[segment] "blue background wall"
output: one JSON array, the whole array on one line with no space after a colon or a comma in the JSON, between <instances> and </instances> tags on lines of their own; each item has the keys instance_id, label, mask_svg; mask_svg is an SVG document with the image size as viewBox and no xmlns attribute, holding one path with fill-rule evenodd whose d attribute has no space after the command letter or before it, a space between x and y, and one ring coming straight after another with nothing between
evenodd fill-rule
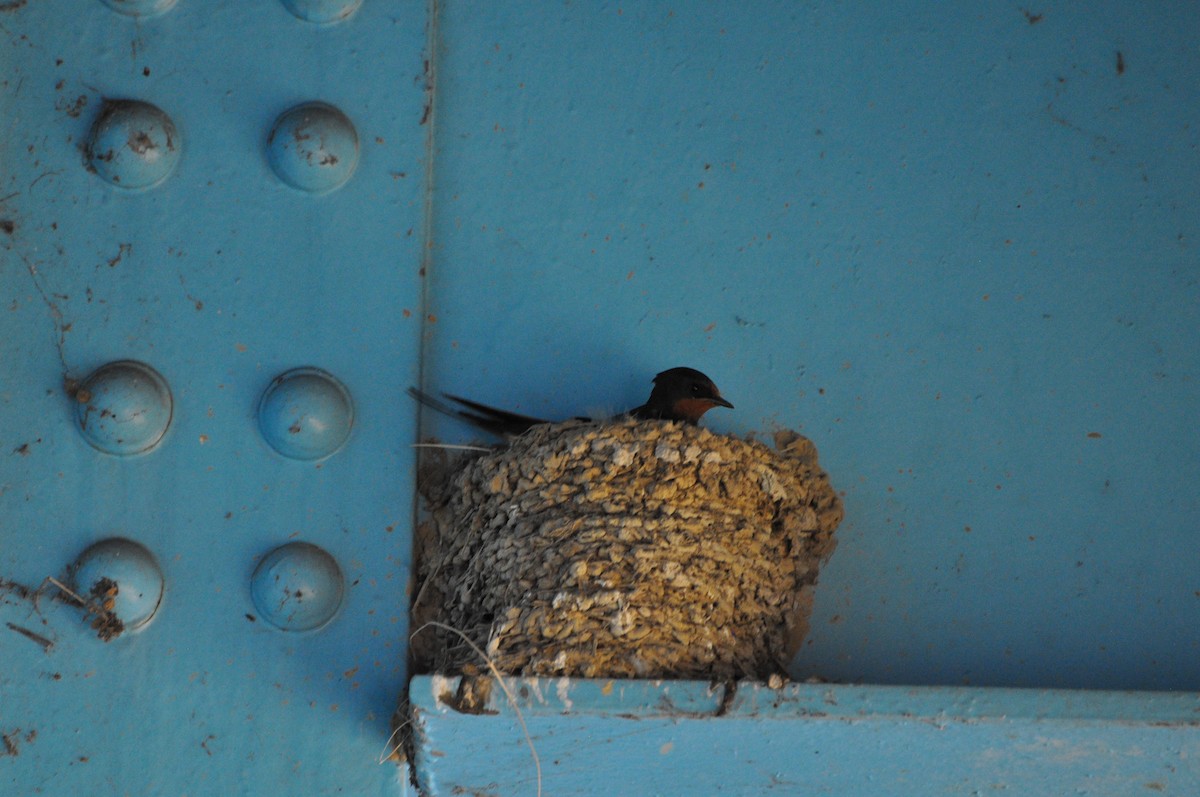
<instances>
[{"instance_id":1,"label":"blue background wall","mask_svg":"<svg viewBox=\"0 0 1200 797\"><path fill-rule=\"evenodd\" d=\"M0 588L0 619L52 640L49 652L0 622L0 729L20 752L0 759L0 793L61 795L395 794L404 776L393 766L377 766L405 670L411 505L413 414L401 397L418 372L419 316L419 261L424 165L422 50L426 42L426 11L368 2L349 24L322 27L300 21L279 4L182 2L160 16L137 18L116 13L99 2L62 1L25 4L0 18L5 69L0 217L13 224L0 238L0 364L0 577L37 588L46 576L64 577L68 566L93 542L112 537L135 539L155 557L166 584L161 607L149 625L106 644L48 586L37 606ZM82 380L97 367L128 357L145 362L163 376L174 400L171 424L160 444L144 454L117 457L94 449L82 435L63 379ZM317 462L281 456L265 442L256 409L275 377L296 367L318 367L344 384L354 406L354 426L342 450ZM87 170L81 149L106 97L154 103L175 121L180 160L161 184L137 192L111 185ZM277 115L313 99L335 104L352 120L360 140L357 169L341 189L319 196L289 187L271 170L266 145ZM279 631L250 597L251 574L268 551L297 540L317 545L339 562L345 594L336 618L319 632Z\"/></svg>"},{"instance_id":2,"label":"blue background wall","mask_svg":"<svg viewBox=\"0 0 1200 797\"><path fill-rule=\"evenodd\" d=\"M21 752L0 757L8 781L44 793L400 793L404 774L373 762L384 748L394 696L404 687L413 449L418 432L467 441L470 431L418 413L402 389L415 382L551 418L643 401L654 372L682 363L705 370L738 407L706 418L713 429L741 434L791 426L814 438L848 513L817 590L812 632L793 664L794 675L861 683L1181 690L1200 689L1200 436L1193 419L1200 402L1200 203L1200 54L1194 5L925 3L413 4L367 0L348 20L314 26L275 4L181 0L160 16L126 17L96 1L8 4L0 18L0 222L0 577L37 587L96 540L119 535L145 544L161 565L167 588L159 615L145 629L102 644L67 606L0 593L1 619L52 639L52 650L0 627L0 730ZM83 440L62 382L124 357L149 362L171 386L175 412L165 440L148 454L113 458ZM255 407L272 378L295 366L320 366L342 381L354 401L354 429L342 450L315 464L282 457L263 442ZM80 151L105 97L151 101L172 116L183 142L179 164L161 185L136 193L106 184L85 168ZM339 561L348 592L336 618L321 631L296 634L251 621L250 575L261 556L291 539L316 543ZM338 105L359 131L359 163L347 185L319 197L283 185L266 159L266 137L280 112L311 99ZM1072 725L1057 733L1079 753L1063 764L1082 786L1097 760L1110 767L1109 793L1128 793L1119 773L1169 787L1196 783L1194 738L1129 768ZM812 727L774 723L771 767L808 767ZM1117 711L1085 710L1088 722L1144 716L1179 724L1188 707L1152 714L1133 696ZM983 759L948 790L1003 782L1012 765ZM938 696L915 709L867 696L883 716L943 716ZM909 736L904 719L882 731L903 770ZM1030 699L1000 694L989 710L1038 717ZM579 727L556 706L542 733L564 739ZM626 697L609 706L580 686L600 713L638 714ZM457 745L468 766L514 771ZM733 726L687 731L722 743ZM509 720L496 735L525 756ZM670 765L656 740L646 767ZM491 742L491 732L473 724L462 737ZM524 769L512 791L530 792Z\"/></svg>"},{"instance_id":3,"label":"blue background wall","mask_svg":"<svg viewBox=\"0 0 1200 797\"><path fill-rule=\"evenodd\" d=\"M1060 4L1026 11L1019 5L841 4L539 5L536 11L447 4L441 14L431 327L425 367L433 385L552 417L640 403L658 369L686 363L708 372L738 409L709 413L710 427L740 433L792 426L813 438L848 507L838 549L821 578L812 633L795 664L796 674L871 682L1153 688L1200 688L1200 434L1192 420L1200 394L1200 265L1197 260L1200 111L1200 66L1192 5Z\"/></svg>"}]
</instances>

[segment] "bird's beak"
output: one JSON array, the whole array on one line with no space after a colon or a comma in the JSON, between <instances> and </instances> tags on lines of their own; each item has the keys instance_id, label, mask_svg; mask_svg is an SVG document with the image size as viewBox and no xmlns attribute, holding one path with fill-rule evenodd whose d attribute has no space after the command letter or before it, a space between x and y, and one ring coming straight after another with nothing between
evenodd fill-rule
<instances>
[{"instance_id":1,"label":"bird's beak","mask_svg":"<svg viewBox=\"0 0 1200 797\"><path fill-rule=\"evenodd\" d=\"M732 409L735 408L733 404L719 395L717 395L708 399L712 404Z\"/></svg>"}]
</instances>

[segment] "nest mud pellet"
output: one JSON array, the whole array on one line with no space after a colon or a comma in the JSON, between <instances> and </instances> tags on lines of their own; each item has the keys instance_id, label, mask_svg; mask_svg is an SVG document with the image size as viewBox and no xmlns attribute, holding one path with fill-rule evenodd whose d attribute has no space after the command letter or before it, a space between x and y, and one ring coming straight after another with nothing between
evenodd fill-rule
<instances>
[{"instance_id":1,"label":"nest mud pellet","mask_svg":"<svg viewBox=\"0 0 1200 797\"><path fill-rule=\"evenodd\" d=\"M775 448L676 423L628 420L602 424L573 422L535 427L507 447L423 473L421 485L430 515L418 534L418 589L413 608L414 629L432 620L463 632L502 673L544 676L676 678L764 678L780 672L804 635L819 563L831 553L843 510L809 440L789 430L775 434ZM430 624L412 639L418 669L448 673L487 671L479 655L456 634Z\"/></svg>"}]
</instances>

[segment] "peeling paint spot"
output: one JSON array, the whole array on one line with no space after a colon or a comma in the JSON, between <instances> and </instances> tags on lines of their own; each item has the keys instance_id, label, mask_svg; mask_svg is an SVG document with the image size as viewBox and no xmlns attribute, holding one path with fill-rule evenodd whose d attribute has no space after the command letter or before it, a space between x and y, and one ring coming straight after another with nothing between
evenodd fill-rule
<instances>
[{"instance_id":1,"label":"peeling paint spot","mask_svg":"<svg viewBox=\"0 0 1200 797\"><path fill-rule=\"evenodd\" d=\"M111 269L117 266L125 256L131 253L132 245L131 243L120 243L117 254L106 261L107 264Z\"/></svg>"}]
</instances>

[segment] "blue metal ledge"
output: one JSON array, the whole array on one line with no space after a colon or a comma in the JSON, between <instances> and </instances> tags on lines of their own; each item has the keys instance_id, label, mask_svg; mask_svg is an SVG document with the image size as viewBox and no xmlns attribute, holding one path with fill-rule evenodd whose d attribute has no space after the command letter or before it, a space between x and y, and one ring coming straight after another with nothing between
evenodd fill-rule
<instances>
[{"instance_id":1,"label":"blue metal ledge","mask_svg":"<svg viewBox=\"0 0 1200 797\"><path fill-rule=\"evenodd\" d=\"M509 678L505 682L516 703L494 687L481 714L461 714L441 699L456 692L459 679L423 675L413 679L410 694L416 726L415 766L421 789L429 795L535 795L538 791L538 771L530 744L540 764L542 795L834 794L843 797L890 795L1111 795L1200 793L1200 694L1181 693L788 684L778 689L744 681L727 697L725 686L691 681L672 682Z\"/></svg>"}]
</instances>

